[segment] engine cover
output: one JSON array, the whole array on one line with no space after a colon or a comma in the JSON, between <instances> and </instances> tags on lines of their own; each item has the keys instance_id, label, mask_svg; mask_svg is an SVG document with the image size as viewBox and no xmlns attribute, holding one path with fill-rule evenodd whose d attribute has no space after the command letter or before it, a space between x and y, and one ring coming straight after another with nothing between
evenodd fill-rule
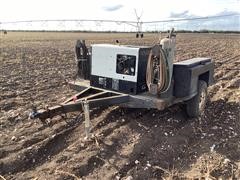
<instances>
[{"instance_id":1,"label":"engine cover","mask_svg":"<svg viewBox=\"0 0 240 180\"><path fill-rule=\"evenodd\" d=\"M136 94L142 92L147 91L146 78L146 71L148 56L151 49L150 47L136 46L124 46L120 45L100 44L95 44L97 45L92 45L91 49L92 53L91 62L91 70L90 85L93 86L106 89L132 94Z\"/></svg>"}]
</instances>

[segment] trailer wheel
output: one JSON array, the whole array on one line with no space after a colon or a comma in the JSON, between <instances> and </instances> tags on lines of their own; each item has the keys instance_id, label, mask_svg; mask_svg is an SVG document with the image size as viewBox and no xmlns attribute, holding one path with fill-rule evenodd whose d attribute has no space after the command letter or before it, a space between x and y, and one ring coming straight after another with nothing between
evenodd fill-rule
<instances>
[{"instance_id":1,"label":"trailer wheel","mask_svg":"<svg viewBox=\"0 0 240 180\"><path fill-rule=\"evenodd\" d=\"M207 99L207 83L205 81L199 80L198 85L198 94L191 99L186 102L186 107L187 115L192 118L197 117L203 114L206 105Z\"/></svg>"}]
</instances>

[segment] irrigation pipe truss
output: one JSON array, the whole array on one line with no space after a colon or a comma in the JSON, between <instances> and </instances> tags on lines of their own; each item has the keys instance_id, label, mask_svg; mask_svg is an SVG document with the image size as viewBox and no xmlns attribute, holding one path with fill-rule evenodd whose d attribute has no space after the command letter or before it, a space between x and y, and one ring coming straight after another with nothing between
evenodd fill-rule
<instances>
[{"instance_id":1,"label":"irrigation pipe truss","mask_svg":"<svg viewBox=\"0 0 240 180\"><path fill-rule=\"evenodd\" d=\"M110 23L123 23L128 24L133 26L137 26L133 24L136 24L140 22L134 21L115 20L93 19L57 19L53 19L51 20L32 20L16 21L0 22L0 24L4 25L5 24L10 24L27 23L46 22L94 22L105 23L103 22ZM240 14L240 13L236 13L232 14L222 15L212 16L198 17L190 18L186 18L170 19L151 21L142 21L139 23L144 24L153 24L166 22L170 22L187 21L201 20L208 19L214 19L226 17L235 16L239 16Z\"/></svg>"}]
</instances>

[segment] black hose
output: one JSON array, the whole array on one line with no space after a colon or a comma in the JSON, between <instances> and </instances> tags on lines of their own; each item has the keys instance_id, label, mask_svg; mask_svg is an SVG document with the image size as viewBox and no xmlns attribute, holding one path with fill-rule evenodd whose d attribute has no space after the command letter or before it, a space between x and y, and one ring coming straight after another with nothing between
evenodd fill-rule
<instances>
[{"instance_id":1,"label":"black hose","mask_svg":"<svg viewBox=\"0 0 240 180\"><path fill-rule=\"evenodd\" d=\"M90 62L89 53L85 43L85 40L77 40L75 47L75 55L77 63L77 73L80 78L85 79L85 80L90 79Z\"/></svg>"}]
</instances>

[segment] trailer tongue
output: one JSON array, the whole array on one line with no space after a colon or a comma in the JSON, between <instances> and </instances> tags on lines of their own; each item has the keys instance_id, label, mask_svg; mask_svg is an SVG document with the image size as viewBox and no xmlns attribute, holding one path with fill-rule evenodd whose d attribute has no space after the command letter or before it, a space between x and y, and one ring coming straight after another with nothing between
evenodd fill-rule
<instances>
[{"instance_id":1,"label":"trailer tongue","mask_svg":"<svg viewBox=\"0 0 240 180\"><path fill-rule=\"evenodd\" d=\"M35 108L30 114L30 118L34 119L35 118L39 118L44 124L46 119L51 118L52 118L57 115L64 114L66 113L79 111L84 113L86 135L86 137L89 137L90 129L90 118L89 109L91 108L108 106L115 105L128 102L129 98L130 97L126 94L110 91L92 87L89 87L79 86L79 88L85 88L80 92L76 94L61 104L44 110L39 110L38 112Z\"/></svg>"},{"instance_id":2,"label":"trailer tongue","mask_svg":"<svg viewBox=\"0 0 240 180\"><path fill-rule=\"evenodd\" d=\"M92 87L87 87L84 90L76 94L60 105L55 106L47 109L45 110L36 111L36 110L31 113L30 117L33 118L38 118L43 121L48 118L51 118L57 115L71 112L82 111L86 112L85 110L86 106L89 106L89 108L102 107L106 106L115 105L122 103L126 103L129 99L129 96L126 94L110 91Z\"/></svg>"}]
</instances>

